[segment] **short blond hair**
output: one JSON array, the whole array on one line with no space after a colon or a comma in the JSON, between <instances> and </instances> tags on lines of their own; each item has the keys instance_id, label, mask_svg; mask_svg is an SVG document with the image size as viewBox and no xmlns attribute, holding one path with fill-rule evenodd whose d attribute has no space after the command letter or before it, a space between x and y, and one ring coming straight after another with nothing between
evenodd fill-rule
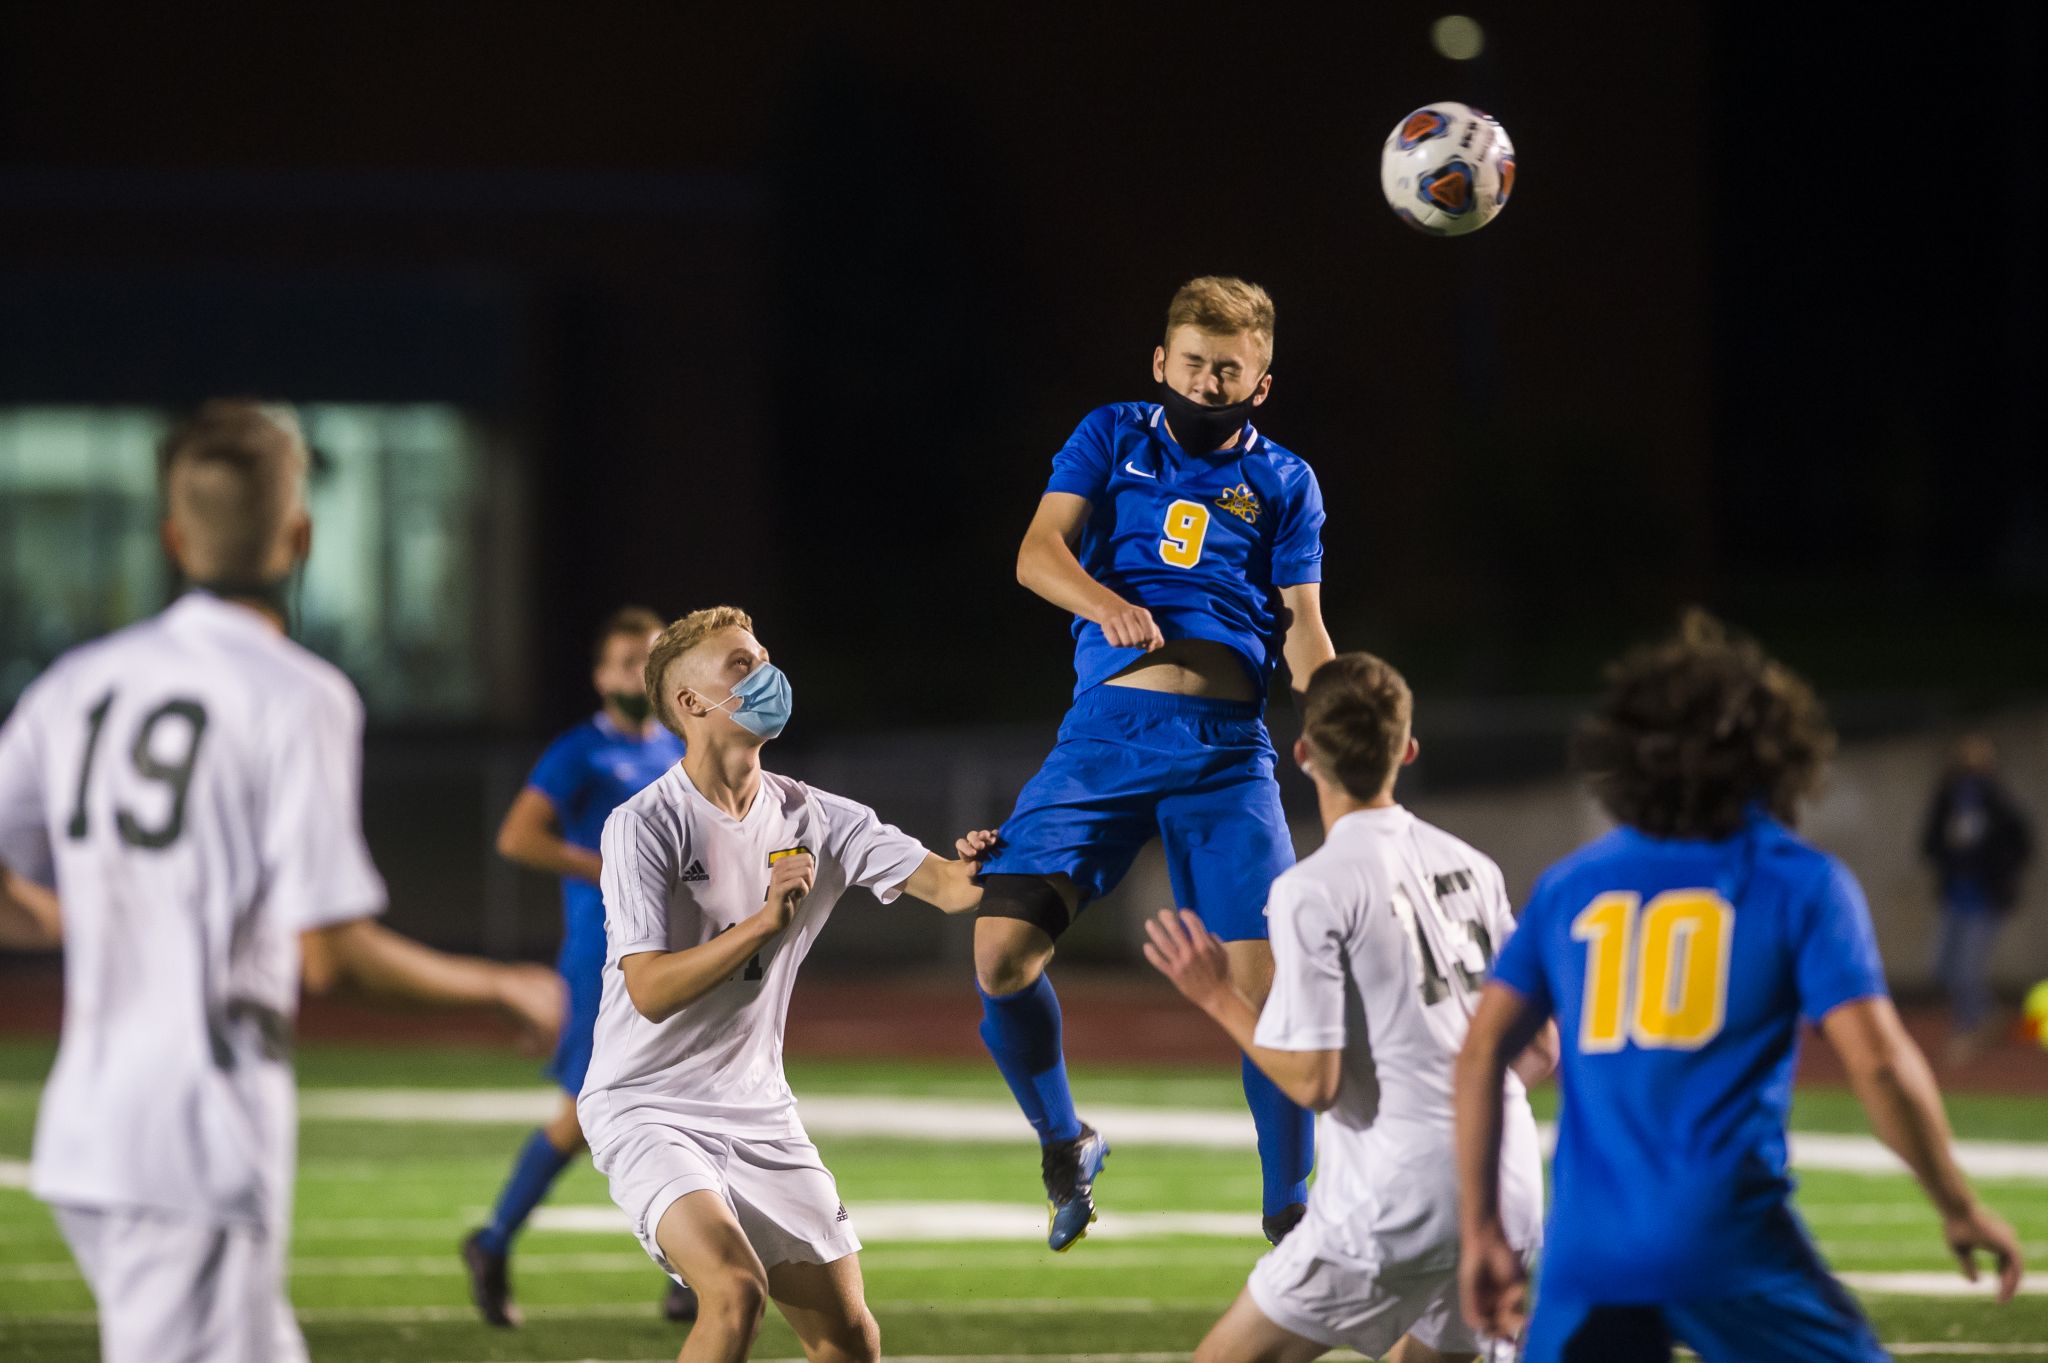
<instances>
[{"instance_id":1,"label":"short blond hair","mask_svg":"<svg viewBox=\"0 0 2048 1363\"><path fill-rule=\"evenodd\" d=\"M1170 344L1173 333L1181 326L1193 326L1202 331L1217 334L1249 333L1263 339L1269 363L1275 335L1276 310L1272 298L1262 287L1236 277L1204 276L1186 281L1175 294L1168 308L1164 344Z\"/></svg>"},{"instance_id":2,"label":"short blond hair","mask_svg":"<svg viewBox=\"0 0 2048 1363\"><path fill-rule=\"evenodd\" d=\"M667 728L680 737L683 730L668 706L665 678L671 666L713 633L728 628L739 628L752 633L753 623L746 611L734 606L722 605L695 611L666 625L654 642L644 672L644 685L653 702L656 715Z\"/></svg>"}]
</instances>

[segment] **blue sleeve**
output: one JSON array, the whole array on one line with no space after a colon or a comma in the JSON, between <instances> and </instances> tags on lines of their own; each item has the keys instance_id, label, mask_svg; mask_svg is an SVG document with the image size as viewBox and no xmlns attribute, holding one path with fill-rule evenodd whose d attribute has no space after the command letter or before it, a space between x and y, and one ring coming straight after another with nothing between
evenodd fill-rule
<instances>
[{"instance_id":1,"label":"blue sleeve","mask_svg":"<svg viewBox=\"0 0 2048 1363\"><path fill-rule=\"evenodd\" d=\"M1539 884L1520 917L1518 924L1494 963L1491 977L1520 993L1548 1015L1555 1014L1554 1001L1541 953L1541 931L1547 900L1543 885Z\"/></svg>"},{"instance_id":2,"label":"blue sleeve","mask_svg":"<svg viewBox=\"0 0 2048 1363\"><path fill-rule=\"evenodd\" d=\"M1098 502L1108 485L1111 470L1115 408L1106 405L1090 413L1080 424L1053 459L1053 471L1045 491L1074 494Z\"/></svg>"},{"instance_id":3,"label":"blue sleeve","mask_svg":"<svg viewBox=\"0 0 2048 1363\"><path fill-rule=\"evenodd\" d=\"M584 745L579 728L556 739L543 753L529 775L526 784L546 796L555 807L558 816L566 818L577 801L588 773Z\"/></svg>"},{"instance_id":4,"label":"blue sleeve","mask_svg":"<svg viewBox=\"0 0 2048 1363\"><path fill-rule=\"evenodd\" d=\"M1830 857L1827 874L1821 878L1808 905L1794 948L1796 981L1803 1017L1816 1023L1836 1006L1861 998L1885 996L1887 989L1882 963L1864 894L1852 873L1844 865Z\"/></svg>"},{"instance_id":5,"label":"blue sleeve","mask_svg":"<svg viewBox=\"0 0 2048 1363\"><path fill-rule=\"evenodd\" d=\"M1304 463L1300 468L1299 480L1292 488L1279 520L1272 556L1272 579L1275 588L1321 582L1323 551L1320 535L1325 519L1323 499L1313 471Z\"/></svg>"}]
</instances>

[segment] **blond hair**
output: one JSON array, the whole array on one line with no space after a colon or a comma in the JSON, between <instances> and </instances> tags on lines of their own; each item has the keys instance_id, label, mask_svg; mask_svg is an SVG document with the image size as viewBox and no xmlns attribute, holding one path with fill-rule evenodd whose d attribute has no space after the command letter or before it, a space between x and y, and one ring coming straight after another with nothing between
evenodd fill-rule
<instances>
[{"instance_id":1,"label":"blond hair","mask_svg":"<svg viewBox=\"0 0 2048 1363\"><path fill-rule=\"evenodd\" d=\"M1224 335L1246 333L1262 338L1269 364L1273 348L1276 314L1274 302L1262 287L1236 277L1204 276L1186 281L1175 294L1168 308L1164 343L1170 345L1173 334L1180 326L1192 326L1204 332Z\"/></svg>"},{"instance_id":2,"label":"blond hair","mask_svg":"<svg viewBox=\"0 0 2048 1363\"><path fill-rule=\"evenodd\" d=\"M737 628L752 632L753 623L749 615L737 606L721 605L696 611L674 621L664 628L653 644L644 673L644 683L658 717L665 726L680 737L683 730L669 708L665 678L671 666L713 633L728 628Z\"/></svg>"}]
</instances>

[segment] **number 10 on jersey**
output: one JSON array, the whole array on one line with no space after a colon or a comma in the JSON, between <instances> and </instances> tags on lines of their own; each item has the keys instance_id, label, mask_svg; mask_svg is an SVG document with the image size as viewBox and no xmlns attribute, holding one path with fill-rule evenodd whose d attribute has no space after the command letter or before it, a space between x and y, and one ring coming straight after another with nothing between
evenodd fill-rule
<instances>
[{"instance_id":1,"label":"number 10 on jersey","mask_svg":"<svg viewBox=\"0 0 2048 1363\"><path fill-rule=\"evenodd\" d=\"M1734 910L1722 897L1702 888L1660 893L1645 906L1633 891L1599 895L1572 921L1572 940L1588 943L1580 1031L1581 1054L1613 1053L1632 1042L1643 1048L1693 1050L1707 1044L1724 1026Z\"/></svg>"}]
</instances>

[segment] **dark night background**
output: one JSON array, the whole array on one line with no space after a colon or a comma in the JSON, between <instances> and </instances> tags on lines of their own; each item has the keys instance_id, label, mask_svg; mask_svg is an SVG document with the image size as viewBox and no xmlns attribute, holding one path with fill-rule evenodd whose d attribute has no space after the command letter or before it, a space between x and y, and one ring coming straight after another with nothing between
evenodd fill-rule
<instances>
[{"instance_id":1,"label":"dark night background","mask_svg":"<svg viewBox=\"0 0 2048 1363\"><path fill-rule=\"evenodd\" d=\"M585 704L584 633L613 600L750 605L817 723L846 727L1052 718L1068 687L1064 622L1013 583L1009 562L1054 448L1091 406L1144 394L1164 301L1183 277L1218 270L1265 282L1281 309L1269 433L1316 464L1329 501L1327 607L1340 645L1384 650L1436 695L1584 691L1601 656L1696 598L1735 614L1837 691L1938 693L1964 703L2039 690L2048 666L2031 640L2048 588L2048 478L2040 458L2040 14L2028 4L1904 12L1598 4L1481 8L1486 54L1460 65L1430 50L1431 6L782 7L437 5L324 7L6 5L0 19L0 401L163 402L229 389L313 399L458 400L503 425L533 479L526 666L499 727L544 733ZM1405 233L1378 199L1376 151L1395 120L1429 98L1463 98L1499 114L1518 144L1516 202L1478 237L1436 242Z\"/></svg>"}]
</instances>

